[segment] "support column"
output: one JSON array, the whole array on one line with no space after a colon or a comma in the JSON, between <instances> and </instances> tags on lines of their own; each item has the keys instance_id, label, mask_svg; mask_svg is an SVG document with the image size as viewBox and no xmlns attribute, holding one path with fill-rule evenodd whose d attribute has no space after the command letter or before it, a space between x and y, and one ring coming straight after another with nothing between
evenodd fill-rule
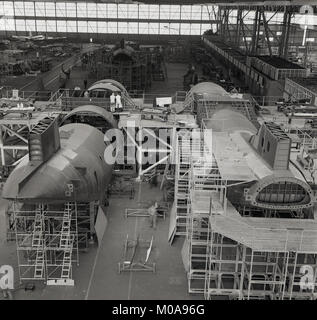
<instances>
[{"instance_id":1,"label":"support column","mask_svg":"<svg viewBox=\"0 0 317 320\"><path fill-rule=\"evenodd\" d=\"M3 130L1 124L0 127L0 144L1 160L1 165L4 166L5 166L5 158L4 147L3 134Z\"/></svg>"},{"instance_id":2,"label":"support column","mask_svg":"<svg viewBox=\"0 0 317 320\"><path fill-rule=\"evenodd\" d=\"M246 246L242 245L243 246L242 259L241 258L242 263L241 268L240 283L239 294L239 298L240 300L243 299L243 288L244 278L245 268L246 252Z\"/></svg>"},{"instance_id":3,"label":"support column","mask_svg":"<svg viewBox=\"0 0 317 320\"><path fill-rule=\"evenodd\" d=\"M137 134L139 138L138 140L139 146L138 151L137 149L138 157L138 175L138 179L141 179L142 171L143 154L142 145L143 137L143 133L142 136L142 141L140 138L140 134L142 133L142 129L143 128L139 127L139 130Z\"/></svg>"},{"instance_id":4,"label":"support column","mask_svg":"<svg viewBox=\"0 0 317 320\"><path fill-rule=\"evenodd\" d=\"M246 35L245 28L243 20L245 17L250 11L248 11L247 14L242 17L242 15L240 21L240 26L242 33L244 43L245 47L245 53L248 54L249 54L250 49L251 49L246 39Z\"/></svg>"},{"instance_id":5,"label":"support column","mask_svg":"<svg viewBox=\"0 0 317 320\"><path fill-rule=\"evenodd\" d=\"M237 13L236 30L236 37L235 41L237 46L240 47L240 35L241 31L242 15L242 9L240 7L237 9Z\"/></svg>"},{"instance_id":6,"label":"support column","mask_svg":"<svg viewBox=\"0 0 317 320\"><path fill-rule=\"evenodd\" d=\"M269 37L268 24L266 19L265 12L262 7L261 11L262 17L264 28L265 35L268 48L269 52L269 55L272 56L272 51Z\"/></svg>"},{"instance_id":7,"label":"support column","mask_svg":"<svg viewBox=\"0 0 317 320\"><path fill-rule=\"evenodd\" d=\"M229 18L230 10L226 7L224 11L224 19L223 23L224 29L224 41L227 41L231 42L231 34L229 24Z\"/></svg>"},{"instance_id":8,"label":"support column","mask_svg":"<svg viewBox=\"0 0 317 320\"><path fill-rule=\"evenodd\" d=\"M222 37L223 36L223 32L222 15L222 11L223 9L220 5L218 8L217 19L218 23L217 21L217 31L219 35L220 36Z\"/></svg>"},{"instance_id":9,"label":"support column","mask_svg":"<svg viewBox=\"0 0 317 320\"><path fill-rule=\"evenodd\" d=\"M260 12L259 7L257 7L255 13L254 23L253 27L252 38L251 50L251 54L255 55L257 54L259 35L259 31L261 19L261 15Z\"/></svg>"},{"instance_id":10,"label":"support column","mask_svg":"<svg viewBox=\"0 0 317 320\"><path fill-rule=\"evenodd\" d=\"M279 49L279 56L285 58L287 57L289 38L291 22L292 14L292 8L290 7L285 7L284 15L283 20L283 27L282 32Z\"/></svg>"},{"instance_id":11,"label":"support column","mask_svg":"<svg viewBox=\"0 0 317 320\"><path fill-rule=\"evenodd\" d=\"M90 238L89 242L92 243L94 243L93 235L95 234L95 226L94 228L95 220L95 202L93 201L92 200L89 204L89 208L90 226Z\"/></svg>"},{"instance_id":12,"label":"support column","mask_svg":"<svg viewBox=\"0 0 317 320\"><path fill-rule=\"evenodd\" d=\"M250 297L250 293L252 292L250 292L252 288L252 274L254 253L253 249L251 249L251 257L250 266L248 284L248 289L247 298L249 301Z\"/></svg>"}]
</instances>

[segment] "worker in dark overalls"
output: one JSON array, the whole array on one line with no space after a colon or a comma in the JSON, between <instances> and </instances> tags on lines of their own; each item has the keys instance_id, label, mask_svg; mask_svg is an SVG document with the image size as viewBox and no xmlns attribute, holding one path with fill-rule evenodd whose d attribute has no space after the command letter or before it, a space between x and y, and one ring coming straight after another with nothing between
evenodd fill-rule
<instances>
[{"instance_id":1,"label":"worker in dark overalls","mask_svg":"<svg viewBox=\"0 0 317 320\"><path fill-rule=\"evenodd\" d=\"M294 115L293 111L292 113L289 113L288 118L288 123L290 126L292 122L292 118Z\"/></svg>"}]
</instances>

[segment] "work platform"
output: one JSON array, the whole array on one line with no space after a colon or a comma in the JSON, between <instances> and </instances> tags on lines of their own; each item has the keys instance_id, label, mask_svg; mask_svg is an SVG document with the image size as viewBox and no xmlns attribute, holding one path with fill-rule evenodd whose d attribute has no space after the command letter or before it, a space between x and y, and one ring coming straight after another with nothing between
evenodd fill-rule
<instances>
[{"instance_id":1,"label":"work platform","mask_svg":"<svg viewBox=\"0 0 317 320\"><path fill-rule=\"evenodd\" d=\"M147 113L145 110L143 116L142 113L136 113L124 114L120 115L120 118L118 126L120 128L124 128L134 125L138 128L176 128L180 129L181 128L186 129L190 128L190 129L198 127L196 121L195 116L190 114L171 114L166 116L166 121L157 119L162 113L158 109L155 113L155 109L154 111ZM147 117L153 117L153 119L144 119L146 113Z\"/></svg>"},{"instance_id":2,"label":"work platform","mask_svg":"<svg viewBox=\"0 0 317 320\"><path fill-rule=\"evenodd\" d=\"M299 287L302 269L307 264L315 266L316 262L314 258L317 251L317 221L310 219L301 220L297 219L275 219L242 217L229 201L221 202L221 193L212 192L205 184L205 190L192 188L190 192L190 201L191 205L189 218L192 222L188 228L188 234L185 242L189 250L187 271L189 284L189 293L205 293L206 299L212 299L212 296L224 296L241 299L267 298L274 299L316 299L316 291L305 292L299 291ZM203 219L208 219L209 223L202 223Z\"/></svg>"},{"instance_id":3,"label":"work platform","mask_svg":"<svg viewBox=\"0 0 317 320\"><path fill-rule=\"evenodd\" d=\"M273 218L275 219L262 218L242 217L229 201L227 201L227 207L225 213L223 208L216 210L217 214L210 217L210 222L214 231L244 245L256 251L282 251L297 251L303 253L307 253L315 254L317 251L317 221L310 219L289 219ZM207 212L209 208L209 203L204 206L201 202L200 209L202 211ZM202 190L198 193L201 197Z\"/></svg>"},{"instance_id":4,"label":"work platform","mask_svg":"<svg viewBox=\"0 0 317 320\"><path fill-rule=\"evenodd\" d=\"M237 132L232 133L228 132L213 132L212 142L207 139L201 141L205 148L200 148L198 153L190 153L182 150L181 155L186 156L188 166L187 171L188 179L186 190L183 197L187 204L187 211L183 213L185 238L182 254L184 266L188 279L188 292L195 294L204 294L206 299L212 299L216 296L224 296L230 299L316 299L316 279L311 279L310 288L303 289L301 282L304 270L308 265L315 269L317 263L316 258L317 250L317 223L316 219L282 218L262 218L243 215L237 209L228 199L228 191L230 187L260 179L272 173L267 165L259 158L255 157L248 142L248 136L244 137ZM227 123L226 128L232 128ZM176 219L174 214L170 219ZM235 124L239 127L239 121Z\"/></svg>"}]
</instances>

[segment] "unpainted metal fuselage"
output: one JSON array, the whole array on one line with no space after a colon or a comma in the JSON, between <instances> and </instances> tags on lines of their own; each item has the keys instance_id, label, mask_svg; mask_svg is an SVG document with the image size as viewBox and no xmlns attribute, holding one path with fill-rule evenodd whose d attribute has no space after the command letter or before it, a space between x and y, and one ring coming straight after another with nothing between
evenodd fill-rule
<instances>
[{"instance_id":1,"label":"unpainted metal fuselage","mask_svg":"<svg viewBox=\"0 0 317 320\"><path fill-rule=\"evenodd\" d=\"M3 198L25 202L61 202L72 201L87 202L104 199L106 189L110 181L112 172L112 165L107 164L104 159L105 146L103 133L91 126L77 123L64 125L59 130L60 135L61 147L49 160L42 164L35 164L30 161L28 155L24 157L20 164L15 168L7 180L3 190Z\"/></svg>"}]
</instances>

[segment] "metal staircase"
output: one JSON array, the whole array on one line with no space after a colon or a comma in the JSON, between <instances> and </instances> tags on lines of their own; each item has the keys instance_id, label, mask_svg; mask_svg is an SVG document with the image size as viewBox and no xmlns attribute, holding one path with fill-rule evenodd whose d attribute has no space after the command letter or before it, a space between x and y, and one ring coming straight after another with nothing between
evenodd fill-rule
<instances>
[{"instance_id":1,"label":"metal staircase","mask_svg":"<svg viewBox=\"0 0 317 320\"><path fill-rule=\"evenodd\" d=\"M44 162L56 152L60 147L60 143L57 119L56 117L50 117L48 116L38 122L32 129L29 135L28 143L29 151L29 157L30 161L34 164L40 164Z\"/></svg>"},{"instance_id":2,"label":"metal staircase","mask_svg":"<svg viewBox=\"0 0 317 320\"><path fill-rule=\"evenodd\" d=\"M212 193L216 193L217 185L214 180L219 179L219 174L215 171L216 165L213 161L212 157L207 154L204 154L204 150L201 149L202 156L197 157L193 159L191 166L189 201L188 211L189 221L189 225L187 230L187 234L189 253L188 289L189 293L197 293L202 294L205 292L206 276L206 272L208 265L210 233L209 226L210 228L209 219L211 214L217 214L217 209L212 205L213 200ZM199 205L204 203L204 206Z\"/></svg>"},{"instance_id":3,"label":"metal staircase","mask_svg":"<svg viewBox=\"0 0 317 320\"><path fill-rule=\"evenodd\" d=\"M189 180L190 160L191 154L190 137L177 135L177 152L175 174L175 187L174 198L176 209L176 230L175 235L179 235L186 236L187 217L188 193Z\"/></svg>"},{"instance_id":4,"label":"metal staircase","mask_svg":"<svg viewBox=\"0 0 317 320\"><path fill-rule=\"evenodd\" d=\"M176 230L175 235L187 236L188 215L189 186L190 178L191 163L197 161L202 151L202 147L201 143L200 136L193 138L192 131L186 133L188 134L177 135L176 155L175 180L175 186L174 199L176 211Z\"/></svg>"},{"instance_id":5,"label":"metal staircase","mask_svg":"<svg viewBox=\"0 0 317 320\"><path fill-rule=\"evenodd\" d=\"M205 281L207 264L208 257L209 223L208 221L209 217L209 213L199 212L193 212L193 210L190 214L190 220L187 233L189 248L189 268L187 276L188 280L188 289L189 293L198 293L203 294L204 292Z\"/></svg>"}]
</instances>

